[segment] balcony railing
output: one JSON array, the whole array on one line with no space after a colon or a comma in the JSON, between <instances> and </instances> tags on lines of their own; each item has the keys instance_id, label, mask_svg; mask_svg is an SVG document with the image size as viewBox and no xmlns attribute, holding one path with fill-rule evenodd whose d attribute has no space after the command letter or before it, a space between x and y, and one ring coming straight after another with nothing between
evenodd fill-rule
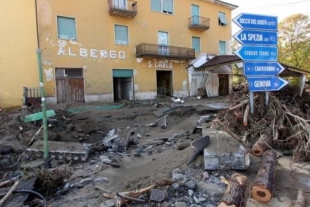
<instances>
[{"instance_id":1,"label":"balcony railing","mask_svg":"<svg viewBox=\"0 0 310 207\"><path fill-rule=\"evenodd\" d=\"M119 16L129 18L134 18L137 14L137 3L136 1L126 0L108 0L109 8L109 14L115 16Z\"/></svg>"},{"instance_id":2,"label":"balcony railing","mask_svg":"<svg viewBox=\"0 0 310 207\"><path fill-rule=\"evenodd\" d=\"M136 57L156 57L160 58L160 57L169 59L186 60L190 60L195 59L195 50L192 48L180 47L164 45L152 44L147 43L143 43L136 46Z\"/></svg>"},{"instance_id":3,"label":"balcony railing","mask_svg":"<svg viewBox=\"0 0 310 207\"><path fill-rule=\"evenodd\" d=\"M208 18L203 17L199 16L193 16L189 18L189 29L204 31L209 29L210 27L210 19Z\"/></svg>"}]
</instances>

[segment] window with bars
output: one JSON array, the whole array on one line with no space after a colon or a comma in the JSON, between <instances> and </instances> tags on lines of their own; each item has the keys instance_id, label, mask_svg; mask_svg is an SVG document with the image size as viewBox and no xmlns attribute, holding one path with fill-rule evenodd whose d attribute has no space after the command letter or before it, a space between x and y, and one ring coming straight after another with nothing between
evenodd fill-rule
<instances>
[{"instance_id":1,"label":"window with bars","mask_svg":"<svg viewBox=\"0 0 310 207\"><path fill-rule=\"evenodd\" d=\"M174 13L173 8L173 0L151 0L151 10L155 11L169 14L173 14Z\"/></svg>"},{"instance_id":2,"label":"window with bars","mask_svg":"<svg viewBox=\"0 0 310 207\"><path fill-rule=\"evenodd\" d=\"M126 26L119 25L115 25L115 44L123 45L127 45L129 44L128 41L128 27Z\"/></svg>"},{"instance_id":3,"label":"window with bars","mask_svg":"<svg viewBox=\"0 0 310 207\"><path fill-rule=\"evenodd\" d=\"M58 38L63 39L76 40L76 25L75 18L59 16L57 16L57 20L58 34Z\"/></svg>"}]
</instances>

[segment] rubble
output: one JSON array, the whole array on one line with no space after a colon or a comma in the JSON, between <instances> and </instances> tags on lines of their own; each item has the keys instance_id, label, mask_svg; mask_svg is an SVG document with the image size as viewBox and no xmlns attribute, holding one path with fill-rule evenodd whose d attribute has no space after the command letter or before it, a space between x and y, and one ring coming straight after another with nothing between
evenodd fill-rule
<instances>
[{"instance_id":1,"label":"rubble","mask_svg":"<svg viewBox=\"0 0 310 207\"><path fill-rule=\"evenodd\" d=\"M228 101L233 104L225 109L221 106L210 108L207 104L187 105L191 102L187 99L183 104L167 102L127 104L120 107L97 106L84 107L72 106L72 110L55 109L55 117L49 119L49 144L51 169L44 169L42 158L42 120L24 123L20 118L39 111L31 107L9 112L1 112L0 119L3 124L0 128L0 189L6 194L17 178L24 182L25 177L33 177L36 181L31 190L43 195L52 206L72 205L77 206L115 206L125 203L135 207L146 203L150 206L168 206L213 207L223 203L230 205L224 190L235 184L234 172L248 178L246 187L249 191L259 168L260 157L253 156L257 150L251 150L261 136L260 142L268 145L257 144L260 153L271 148L278 151L283 150L281 156L295 144L286 140L301 140L301 135L308 138L304 130L307 126L307 116L302 112L291 111L299 100L296 96L290 103L281 102L274 116L273 113L280 94L271 94L270 103L274 110L265 107L263 97L258 94L255 100L256 110L254 114L248 114L246 123L243 115L247 110L247 95L237 93ZM307 196L310 184L294 182L293 189L274 190L268 204L278 202L277 198L283 199L283 195L290 195L290 204L294 204L299 189ZM278 129L279 133L276 140L267 130L273 127ZM31 207L43 201L39 197L26 202ZM282 171L277 166L277 174L293 177L288 170ZM275 179L274 184L275 188L280 188L281 179ZM284 131L274 117L283 119ZM246 196L244 202L255 203L256 201ZM299 151L307 145L303 144L294 148ZM111 194L102 194L100 190L95 190L94 186ZM165 185L156 185L161 181L167 181ZM238 195L234 195L235 200L238 204ZM297 125L291 129L289 123ZM306 204L310 200L304 195ZM236 185L232 188L237 190L240 186ZM198 144L205 139L209 142ZM192 163L186 165L192 157ZM18 195L12 193L11 198ZM202 98L198 102L206 100ZM78 155L76 160L74 154Z\"/></svg>"}]
</instances>

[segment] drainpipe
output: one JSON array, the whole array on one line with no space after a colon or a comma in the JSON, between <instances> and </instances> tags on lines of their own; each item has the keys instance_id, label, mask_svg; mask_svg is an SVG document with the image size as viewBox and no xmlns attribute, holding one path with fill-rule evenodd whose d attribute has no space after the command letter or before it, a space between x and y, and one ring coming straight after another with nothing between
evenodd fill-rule
<instances>
[{"instance_id":1,"label":"drainpipe","mask_svg":"<svg viewBox=\"0 0 310 207\"><path fill-rule=\"evenodd\" d=\"M49 160L48 141L47 123L46 108L46 102L44 84L43 74L42 63L42 50L40 49L39 34L38 18L37 7L37 0L35 0L35 9L36 23L37 43L37 49L36 51L38 64L38 68L40 87L40 91L42 106L42 114L43 128L44 148L44 164L45 168L48 168L49 164Z\"/></svg>"}]
</instances>

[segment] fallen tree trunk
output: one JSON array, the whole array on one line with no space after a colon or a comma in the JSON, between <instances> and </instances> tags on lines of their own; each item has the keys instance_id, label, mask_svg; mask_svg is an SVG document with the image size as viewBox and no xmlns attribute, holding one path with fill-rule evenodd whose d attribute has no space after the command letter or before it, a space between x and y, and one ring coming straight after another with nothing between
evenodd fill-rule
<instances>
[{"instance_id":1,"label":"fallen tree trunk","mask_svg":"<svg viewBox=\"0 0 310 207\"><path fill-rule=\"evenodd\" d=\"M220 207L239 207L244 206L245 202L245 188L246 190L247 177L238 173L236 173L232 175L225 192L221 200L221 203L217 206Z\"/></svg>"},{"instance_id":2,"label":"fallen tree trunk","mask_svg":"<svg viewBox=\"0 0 310 207\"><path fill-rule=\"evenodd\" d=\"M259 138L253 146L252 149L252 154L258 157L261 157L266 150L269 149L269 145L270 146L272 141L271 137L266 134L261 134Z\"/></svg>"},{"instance_id":3,"label":"fallen tree trunk","mask_svg":"<svg viewBox=\"0 0 310 207\"><path fill-rule=\"evenodd\" d=\"M250 192L252 197L259 202L265 203L270 201L272 199L274 187L275 178L276 166L276 154L273 150L268 150L264 152L260 165L259 169L251 187Z\"/></svg>"},{"instance_id":4,"label":"fallen tree trunk","mask_svg":"<svg viewBox=\"0 0 310 207\"><path fill-rule=\"evenodd\" d=\"M298 191L297 199L295 203L294 207L305 207L305 198L303 194L303 191L301 190Z\"/></svg>"}]
</instances>

